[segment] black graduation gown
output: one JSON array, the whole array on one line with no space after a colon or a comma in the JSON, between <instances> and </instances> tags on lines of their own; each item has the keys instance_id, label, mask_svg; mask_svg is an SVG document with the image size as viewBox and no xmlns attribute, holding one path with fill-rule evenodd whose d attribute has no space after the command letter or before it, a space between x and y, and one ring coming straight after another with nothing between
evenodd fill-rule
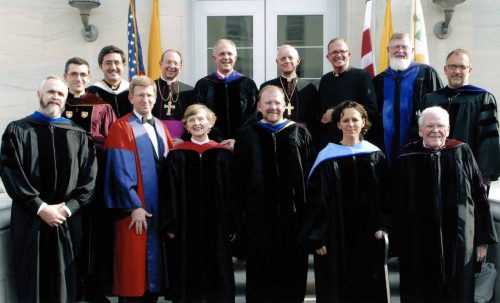
<instances>
[{"instance_id":1,"label":"black graduation gown","mask_svg":"<svg viewBox=\"0 0 500 303\"><path fill-rule=\"evenodd\" d=\"M234 152L236 189L235 194L239 209L242 213L242 229L246 237L246 302L272 303L281 302L304 302L308 263L307 252L298 245L297 237L305 206L305 183L310 165L314 159L311 136L303 126L290 122L290 125L274 133L256 123L243 130L236 141Z\"/></svg>"},{"instance_id":2,"label":"black graduation gown","mask_svg":"<svg viewBox=\"0 0 500 303\"><path fill-rule=\"evenodd\" d=\"M458 93L448 87L426 95L422 103L422 109L437 105L442 107L448 111L450 115L450 137L459 140L468 144L472 150L480 170L488 185L491 181L496 181L500 175L500 151L499 130L497 110L497 104L493 95L485 91L481 92L465 91Z\"/></svg>"},{"instance_id":3,"label":"black graduation gown","mask_svg":"<svg viewBox=\"0 0 500 303\"><path fill-rule=\"evenodd\" d=\"M117 91L111 90L103 81L95 82L92 86L88 87L87 91L95 95L111 105L116 116L120 118L133 111L133 107L128 98L129 93L128 88L129 83L123 79Z\"/></svg>"},{"instance_id":4,"label":"black graduation gown","mask_svg":"<svg viewBox=\"0 0 500 303\"><path fill-rule=\"evenodd\" d=\"M74 262L74 254L78 249L82 234L80 213L82 208L91 201L97 169L93 147L85 131L72 123L63 123L51 124L28 117L8 124L2 139L0 169L2 179L8 194L12 198L11 223L14 271L19 302L28 303L42 302L53 303L76 302L76 270ZM73 214L65 222L56 228L48 226L36 213L42 203L57 204L63 201Z\"/></svg>"},{"instance_id":5,"label":"black graduation gown","mask_svg":"<svg viewBox=\"0 0 500 303\"><path fill-rule=\"evenodd\" d=\"M210 138L218 142L227 139L233 139L237 137L241 128L256 120L256 114L257 88L254 81L246 76L242 76L236 80L226 83L212 74L198 80L195 86L195 103L203 103L216 113L217 120L210 133Z\"/></svg>"},{"instance_id":6,"label":"black graduation gown","mask_svg":"<svg viewBox=\"0 0 500 303\"><path fill-rule=\"evenodd\" d=\"M319 118L318 113L318 92L314 84L299 78L293 79L296 81L297 85L290 99L291 104L294 108L292 109L290 114L288 114L288 110L285 110L284 115L284 119L289 119L302 124L305 124L309 131L316 126ZM266 85L273 85L282 88L286 94L288 82L286 78L280 76L280 77L268 81L259 86L261 91ZM287 103L287 105L289 100L285 98Z\"/></svg>"},{"instance_id":7,"label":"black graduation gown","mask_svg":"<svg viewBox=\"0 0 500 303\"><path fill-rule=\"evenodd\" d=\"M162 214L162 221L163 230L174 233L176 238L166 241L167 263L172 299L176 302L230 303L235 301L235 285L229 235L236 233L235 214L229 195L231 152L218 146L215 142L211 140L211 146L208 150L189 141L178 146L168 154L166 169L166 198Z\"/></svg>"},{"instance_id":8,"label":"black graduation gown","mask_svg":"<svg viewBox=\"0 0 500 303\"><path fill-rule=\"evenodd\" d=\"M189 106L194 103L194 94L193 87L177 80L171 84L174 85L174 92L172 97L174 101L172 105L176 107L170 109L170 114L168 114L167 101L170 91L169 87L166 81L159 77L155 82L157 87L157 98L152 111L153 115L161 120L182 120L185 109Z\"/></svg>"},{"instance_id":9,"label":"black graduation gown","mask_svg":"<svg viewBox=\"0 0 500 303\"><path fill-rule=\"evenodd\" d=\"M322 76L319 86L319 108L318 119L320 120L325 111L336 106L340 103L347 100L358 102L364 106L368 113L371 122L377 113L377 98L375 94L375 90L369 73L362 69L350 67L339 75L329 72ZM325 125L321 125L321 140L317 147L322 149L330 142L335 142L341 139L334 137L336 127L336 123L330 123ZM370 132L367 132L367 138L370 139Z\"/></svg>"},{"instance_id":10,"label":"black graduation gown","mask_svg":"<svg viewBox=\"0 0 500 303\"><path fill-rule=\"evenodd\" d=\"M397 152L401 150L406 143L413 142L419 139L418 132L418 118L417 113L421 107L421 103L425 95L430 92L440 89L443 85L439 76L435 69L428 65L422 64L418 64L418 72L413 85L413 95L412 99L413 105L413 113L407 141L404 145L399 145L399 141L395 139L395 143L393 147L393 155L392 159L389 154L386 154L391 165L393 160L397 156ZM384 142L384 134L382 114L384 106L384 81L389 76L384 72L382 72L374 77L373 81L377 98L377 108L378 112L376 117L372 121L373 124L371 132L370 139L373 143L386 152ZM394 105L394 117L396 133L399 133L399 123L400 119L399 114L400 92L400 80L397 80L394 90Z\"/></svg>"},{"instance_id":11,"label":"black graduation gown","mask_svg":"<svg viewBox=\"0 0 500 303\"><path fill-rule=\"evenodd\" d=\"M374 235L376 231L382 228L382 218L381 213L386 202L387 166L385 157L380 150L368 153L354 154L333 158L328 158L315 167L308 181L307 208L305 230L312 242L313 248L317 249L325 245L328 253L322 256L314 254L315 266L316 302L386 302L383 262L383 241L375 239Z\"/></svg>"},{"instance_id":12,"label":"black graduation gown","mask_svg":"<svg viewBox=\"0 0 500 303\"><path fill-rule=\"evenodd\" d=\"M438 152L424 148L421 140L406 146L396 162L394 187L397 191L395 196L398 202L396 217L401 234L399 248L401 302L474 302L474 281L476 250L477 245L497 243L497 239L487 197L480 174L472 153L467 144L454 140L448 140L445 147Z\"/></svg>"}]
</instances>

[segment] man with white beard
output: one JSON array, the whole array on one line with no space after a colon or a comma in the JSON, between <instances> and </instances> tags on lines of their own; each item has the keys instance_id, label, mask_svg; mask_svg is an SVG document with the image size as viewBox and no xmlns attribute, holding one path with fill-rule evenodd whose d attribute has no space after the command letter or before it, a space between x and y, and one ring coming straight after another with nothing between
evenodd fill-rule
<instances>
[{"instance_id":1,"label":"man with white beard","mask_svg":"<svg viewBox=\"0 0 500 303\"><path fill-rule=\"evenodd\" d=\"M378 102L378 115L374 125L374 141L386 154L390 165L397 156L400 149L408 143L418 139L417 111L421 108L421 103L425 95L442 87L442 83L435 69L428 65L412 62L413 50L409 34L395 33L391 36L387 50L389 54L390 66L373 79Z\"/></svg>"},{"instance_id":2,"label":"man with white beard","mask_svg":"<svg viewBox=\"0 0 500 303\"><path fill-rule=\"evenodd\" d=\"M41 83L38 93L40 108L28 117L9 123L2 137L0 161L0 174L8 194L12 200L11 220L13 263L16 284L20 286L17 290L17 302L42 302L67 303L76 302L77 290L77 279L75 259L82 236L81 216L82 208L91 202L97 170L94 147L86 131L68 119L61 117L69 89L60 78L49 76Z\"/></svg>"}]
</instances>

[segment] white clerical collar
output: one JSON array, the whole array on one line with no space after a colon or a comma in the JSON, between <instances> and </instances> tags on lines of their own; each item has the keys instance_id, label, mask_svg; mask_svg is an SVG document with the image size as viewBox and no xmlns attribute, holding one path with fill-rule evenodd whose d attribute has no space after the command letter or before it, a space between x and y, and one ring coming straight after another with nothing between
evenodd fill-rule
<instances>
[{"instance_id":1,"label":"white clerical collar","mask_svg":"<svg viewBox=\"0 0 500 303\"><path fill-rule=\"evenodd\" d=\"M347 68L340 73L336 73L335 69L334 71L333 69L333 74L336 78L337 77L346 72L350 69L350 66L347 67Z\"/></svg>"},{"instance_id":2,"label":"white clerical collar","mask_svg":"<svg viewBox=\"0 0 500 303\"><path fill-rule=\"evenodd\" d=\"M287 81L287 82L291 82L292 81L296 78L297 78L297 76L293 77L287 77L283 75L280 76L288 80Z\"/></svg>"},{"instance_id":3,"label":"white clerical collar","mask_svg":"<svg viewBox=\"0 0 500 303\"><path fill-rule=\"evenodd\" d=\"M142 122L142 119L143 115L139 114L134 108L133 112L136 117ZM146 119L152 119L153 117L153 116L150 112L146 117Z\"/></svg>"},{"instance_id":4,"label":"white clerical collar","mask_svg":"<svg viewBox=\"0 0 500 303\"><path fill-rule=\"evenodd\" d=\"M229 76L233 71L233 70L226 75L225 75L218 70L216 72L220 77L225 78Z\"/></svg>"},{"instance_id":5,"label":"white clerical collar","mask_svg":"<svg viewBox=\"0 0 500 303\"><path fill-rule=\"evenodd\" d=\"M172 80L168 80L164 79L161 75L160 78L168 84L166 85L170 85L169 86L174 82L176 81L176 79Z\"/></svg>"},{"instance_id":6,"label":"white clerical collar","mask_svg":"<svg viewBox=\"0 0 500 303\"><path fill-rule=\"evenodd\" d=\"M195 140L192 136L191 138L191 142L192 142L198 145L202 145L207 143L211 140L208 138L206 140L202 141L199 141Z\"/></svg>"}]
</instances>

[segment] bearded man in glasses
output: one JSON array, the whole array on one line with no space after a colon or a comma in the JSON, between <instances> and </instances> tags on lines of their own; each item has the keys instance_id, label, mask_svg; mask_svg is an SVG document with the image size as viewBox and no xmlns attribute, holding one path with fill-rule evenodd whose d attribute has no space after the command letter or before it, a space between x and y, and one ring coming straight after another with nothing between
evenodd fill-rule
<instances>
[{"instance_id":1,"label":"bearded man in glasses","mask_svg":"<svg viewBox=\"0 0 500 303\"><path fill-rule=\"evenodd\" d=\"M421 102L426 94L442 87L442 83L435 69L430 66L412 61L414 56L412 42L409 35L404 33L394 33L390 39L387 49L389 56L390 66L373 79L378 102L378 116L374 123L374 131L377 138L372 138L372 142L376 143L386 154L389 164L392 164L400 149L408 143L418 139L417 112L421 107Z\"/></svg>"},{"instance_id":2,"label":"bearded man in glasses","mask_svg":"<svg viewBox=\"0 0 500 303\"><path fill-rule=\"evenodd\" d=\"M495 98L492 94L481 88L469 84L469 78L472 71L470 53L462 49L456 49L448 54L444 71L448 80L448 86L426 95L422 104L423 108L438 105L447 110L450 115L450 133L453 138L468 143L472 150L484 179L484 184L489 185L491 181L497 180L500 174L500 153L499 126L497 112L497 104Z\"/></svg>"}]
</instances>

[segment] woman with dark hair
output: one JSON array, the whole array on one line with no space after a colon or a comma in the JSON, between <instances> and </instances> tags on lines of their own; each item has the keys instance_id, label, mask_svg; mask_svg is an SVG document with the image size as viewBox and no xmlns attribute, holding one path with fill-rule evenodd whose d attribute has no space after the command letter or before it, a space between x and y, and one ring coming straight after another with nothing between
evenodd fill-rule
<instances>
[{"instance_id":1,"label":"woman with dark hair","mask_svg":"<svg viewBox=\"0 0 500 303\"><path fill-rule=\"evenodd\" d=\"M234 275L230 245L235 236L235 218L233 208L229 198L230 166L231 152L221 145L209 139L208 135L216 120L215 114L203 104L193 104L187 108L182 120L192 140L184 142L170 151L167 158L166 199L162 213L162 226L167 238L166 244L167 268L169 275L171 299L175 302L233 303L235 299Z\"/></svg>"},{"instance_id":2,"label":"woman with dark hair","mask_svg":"<svg viewBox=\"0 0 500 303\"><path fill-rule=\"evenodd\" d=\"M332 115L332 123L336 123L337 129L342 135L339 143L329 143L319 154L308 178L307 211L304 237L308 237L315 250L315 273L317 302L385 302L386 297L384 280L383 259L383 241L377 240L382 235L380 210L385 199L385 179L387 168L384 154L374 145L362 139L371 125L364 107L356 102L346 101L337 106Z\"/></svg>"}]
</instances>

